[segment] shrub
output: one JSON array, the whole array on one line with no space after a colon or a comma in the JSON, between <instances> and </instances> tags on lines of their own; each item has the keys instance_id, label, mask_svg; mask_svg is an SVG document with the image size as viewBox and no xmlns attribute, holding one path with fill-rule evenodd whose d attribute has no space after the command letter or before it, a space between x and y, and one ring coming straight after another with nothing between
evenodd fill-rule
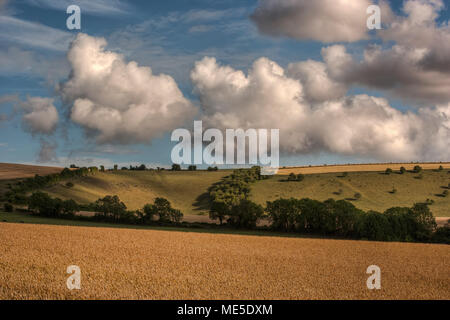
<instances>
[{"instance_id":1,"label":"shrub","mask_svg":"<svg viewBox=\"0 0 450 320\"><path fill-rule=\"evenodd\" d=\"M292 199L279 199L272 202L268 202L265 210L268 214L268 217L271 222L271 226L273 229L285 231L295 231L297 227L297 222L299 221L299 217L301 210L299 204L299 200L291 198Z\"/></svg>"},{"instance_id":2,"label":"shrub","mask_svg":"<svg viewBox=\"0 0 450 320\"><path fill-rule=\"evenodd\" d=\"M144 206L143 211L144 212L142 221L145 223L152 222L153 216L158 215L160 222L180 222L183 216L183 214L179 210L172 208L171 204L167 199L159 197L155 199L154 204L148 204Z\"/></svg>"},{"instance_id":3,"label":"shrub","mask_svg":"<svg viewBox=\"0 0 450 320\"><path fill-rule=\"evenodd\" d=\"M126 212L127 207L124 203L120 201L119 197L116 195L112 196L108 196L99 199L95 202L94 206L97 213L103 216L103 218L111 219L114 221L119 221L120 219Z\"/></svg>"},{"instance_id":4,"label":"shrub","mask_svg":"<svg viewBox=\"0 0 450 320\"><path fill-rule=\"evenodd\" d=\"M391 168L387 168L385 172L386 175L389 175L394 172L393 171Z\"/></svg>"},{"instance_id":5,"label":"shrub","mask_svg":"<svg viewBox=\"0 0 450 320\"><path fill-rule=\"evenodd\" d=\"M402 174L406 173L406 168L402 166L400 169L400 174Z\"/></svg>"},{"instance_id":6,"label":"shrub","mask_svg":"<svg viewBox=\"0 0 450 320\"><path fill-rule=\"evenodd\" d=\"M416 228L414 238L420 241L428 241L431 237L432 234L435 230L437 226L435 219L429 208L427 204L415 204L412 209L413 214L416 224Z\"/></svg>"},{"instance_id":7,"label":"shrub","mask_svg":"<svg viewBox=\"0 0 450 320\"><path fill-rule=\"evenodd\" d=\"M74 184L71 182L67 182L65 185L67 186L65 187L72 188L74 187Z\"/></svg>"},{"instance_id":8,"label":"shrub","mask_svg":"<svg viewBox=\"0 0 450 320\"><path fill-rule=\"evenodd\" d=\"M221 226L226 217L230 215L230 209L228 205L225 202L221 201L214 201L212 202L209 214L210 219L215 220L219 220Z\"/></svg>"},{"instance_id":9,"label":"shrub","mask_svg":"<svg viewBox=\"0 0 450 320\"><path fill-rule=\"evenodd\" d=\"M73 200L65 200L67 201L63 201L61 205L61 213L66 216L69 217L73 217L75 214L79 209L79 207L77 203Z\"/></svg>"},{"instance_id":10,"label":"shrub","mask_svg":"<svg viewBox=\"0 0 450 320\"><path fill-rule=\"evenodd\" d=\"M143 208L143 210L142 211L138 211L137 214L140 219L141 223L146 224L152 222L153 218L156 214L156 211L154 205L150 204L146 204Z\"/></svg>"},{"instance_id":11,"label":"shrub","mask_svg":"<svg viewBox=\"0 0 450 320\"><path fill-rule=\"evenodd\" d=\"M328 206L324 203L316 200L307 199L303 199L298 202L298 206L300 207L300 214L297 219L298 227L300 231L304 230L304 231L308 232L324 234L329 234L336 230L336 219L332 210L328 210Z\"/></svg>"},{"instance_id":12,"label":"shrub","mask_svg":"<svg viewBox=\"0 0 450 320\"><path fill-rule=\"evenodd\" d=\"M416 173L420 173L422 171L422 167L418 165L414 166L413 172L414 171Z\"/></svg>"},{"instance_id":13,"label":"shrub","mask_svg":"<svg viewBox=\"0 0 450 320\"><path fill-rule=\"evenodd\" d=\"M297 175L293 173L290 173L287 180L290 181L303 181L304 179L304 175L300 173L301 174L297 174Z\"/></svg>"},{"instance_id":14,"label":"shrub","mask_svg":"<svg viewBox=\"0 0 450 320\"><path fill-rule=\"evenodd\" d=\"M438 169L439 171L443 171L444 169L442 165L440 165Z\"/></svg>"},{"instance_id":15,"label":"shrub","mask_svg":"<svg viewBox=\"0 0 450 320\"><path fill-rule=\"evenodd\" d=\"M357 225L357 233L359 237L370 240L383 241L387 241L392 240L393 234L389 220L386 216L378 212L370 211L365 214L361 215Z\"/></svg>"},{"instance_id":16,"label":"shrub","mask_svg":"<svg viewBox=\"0 0 450 320\"><path fill-rule=\"evenodd\" d=\"M260 167L256 166L249 169L242 169L234 170L232 174L223 178L220 182L212 186L209 190L209 194L212 204L214 201L223 202L230 208L239 204L241 200L248 199L250 192L250 184L263 178L261 175Z\"/></svg>"},{"instance_id":17,"label":"shrub","mask_svg":"<svg viewBox=\"0 0 450 320\"><path fill-rule=\"evenodd\" d=\"M196 171L197 170L197 166L193 165L191 165L188 167L188 171Z\"/></svg>"},{"instance_id":18,"label":"shrub","mask_svg":"<svg viewBox=\"0 0 450 320\"><path fill-rule=\"evenodd\" d=\"M172 164L172 166L171 170L174 171L181 171L181 166L178 164Z\"/></svg>"},{"instance_id":19,"label":"shrub","mask_svg":"<svg viewBox=\"0 0 450 320\"><path fill-rule=\"evenodd\" d=\"M207 171L218 171L218 167L217 166L215 167L209 167L208 166Z\"/></svg>"},{"instance_id":20,"label":"shrub","mask_svg":"<svg viewBox=\"0 0 450 320\"><path fill-rule=\"evenodd\" d=\"M450 227L449 225L445 225L447 226L437 228L432 237L432 240L430 241L437 243L441 243L450 244Z\"/></svg>"},{"instance_id":21,"label":"shrub","mask_svg":"<svg viewBox=\"0 0 450 320\"><path fill-rule=\"evenodd\" d=\"M59 205L59 201L52 199L48 194L40 192L34 192L28 200L28 204L29 210L45 216L52 216L54 217L58 215L60 211Z\"/></svg>"},{"instance_id":22,"label":"shrub","mask_svg":"<svg viewBox=\"0 0 450 320\"><path fill-rule=\"evenodd\" d=\"M449 193L449 191L448 190L444 190L442 194L444 197L447 197Z\"/></svg>"},{"instance_id":23,"label":"shrub","mask_svg":"<svg viewBox=\"0 0 450 320\"><path fill-rule=\"evenodd\" d=\"M13 212L14 208L13 207L10 203L5 203L4 206L4 211L7 212Z\"/></svg>"},{"instance_id":24,"label":"shrub","mask_svg":"<svg viewBox=\"0 0 450 320\"><path fill-rule=\"evenodd\" d=\"M355 193L354 195L354 199L358 200L362 198L362 195L359 193Z\"/></svg>"},{"instance_id":25,"label":"shrub","mask_svg":"<svg viewBox=\"0 0 450 320\"><path fill-rule=\"evenodd\" d=\"M228 222L232 225L239 228L255 228L258 220L261 218L264 212L263 208L259 205L249 200L242 200L239 204L232 207L230 217Z\"/></svg>"},{"instance_id":26,"label":"shrub","mask_svg":"<svg viewBox=\"0 0 450 320\"><path fill-rule=\"evenodd\" d=\"M416 222L412 210L409 208L394 207L386 210L384 214L387 218L391 226L392 236L391 240L400 241L411 241L415 239Z\"/></svg>"},{"instance_id":27,"label":"shrub","mask_svg":"<svg viewBox=\"0 0 450 320\"><path fill-rule=\"evenodd\" d=\"M359 217L363 212L362 210L358 209L351 203L347 201L343 200L336 201L332 200L328 200L325 202L329 210L333 211L332 217L336 218L335 219L335 228L336 234L344 236L350 236L354 235L356 225L358 221Z\"/></svg>"}]
</instances>

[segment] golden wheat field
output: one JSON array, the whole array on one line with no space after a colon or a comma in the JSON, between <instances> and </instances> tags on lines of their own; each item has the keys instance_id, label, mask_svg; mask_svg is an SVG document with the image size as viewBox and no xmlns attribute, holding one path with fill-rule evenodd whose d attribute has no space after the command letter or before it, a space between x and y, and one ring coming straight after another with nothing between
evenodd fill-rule
<instances>
[{"instance_id":1,"label":"golden wheat field","mask_svg":"<svg viewBox=\"0 0 450 320\"><path fill-rule=\"evenodd\" d=\"M53 167L39 166L18 164L0 163L0 180L13 179L26 178L35 176L37 174L42 175L46 175L56 173L60 173L63 168L57 167Z\"/></svg>"},{"instance_id":2,"label":"golden wheat field","mask_svg":"<svg viewBox=\"0 0 450 320\"><path fill-rule=\"evenodd\" d=\"M284 167L279 169L278 174L281 175L288 175L291 173L313 174L330 173L355 172L371 172L384 171L388 168L391 168L393 170L399 170L403 166L407 170L411 170L417 165L421 166L425 170L437 169L441 166L445 169L450 169L450 163L446 162L444 163L391 163L369 164L355 164L331 165L315 166L293 167Z\"/></svg>"},{"instance_id":3,"label":"golden wheat field","mask_svg":"<svg viewBox=\"0 0 450 320\"><path fill-rule=\"evenodd\" d=\"M0 223L0 299L388 299L450 299L450 281L448 271L450 260L450 247L445 245L393 243L232 235L189 233L161 231L55 226ZM381 290L368 290L366 286L366 268L373 263L381 268ZM66 269L70 264L81 267L81 290L68 290L66 286Z\"/></svg>"}]
</instances>

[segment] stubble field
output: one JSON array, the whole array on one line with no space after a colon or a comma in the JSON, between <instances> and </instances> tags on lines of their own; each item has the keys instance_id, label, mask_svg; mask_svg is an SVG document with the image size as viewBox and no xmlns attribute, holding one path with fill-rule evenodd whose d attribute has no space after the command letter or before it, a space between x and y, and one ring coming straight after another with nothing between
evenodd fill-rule
<instances>
[{"instance_id":1,"label":"stubble field","mask_svg":"<svg viewBox=\"0 0 450 320\"><path fill-rule=\"evenodd\" d=\"M273 299L450 299L450 278L446 271L450 262L450 248L445 245L370 242L360 241L291 238L192 233L160 231L56 226L0 223L0 299ZM77 265L82 269L81 290L68 290L66 286L66 268L70 265ZM368 290L366 286L366 268L374 264L381 268L381 290Z\"/></svg>"},{"instance_id":2,"label":"stubble field","mask_svg":"<svg viewBox=\"0 0 450 320\"><path fill-rule=\"evenodd\" d=\"M57 167L53 167L39 166L18 164L0 163L0 180L6 180L33 177L37 174L42 175L46 175L56 173L60 173L63 168Z\"/></svg>"}]
</instances>

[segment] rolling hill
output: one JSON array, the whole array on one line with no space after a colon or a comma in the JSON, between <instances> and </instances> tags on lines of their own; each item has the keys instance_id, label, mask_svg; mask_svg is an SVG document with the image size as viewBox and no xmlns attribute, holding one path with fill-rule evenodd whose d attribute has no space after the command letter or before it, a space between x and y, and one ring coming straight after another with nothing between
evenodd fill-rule
<instances>
[{"instance_id":1,"label":"rolling hill","mask_svg":"<svg viewBox=\"0 0 450 320\"><path fill-rule=\"evenodd\" d=\"M319 200L334 199L352 199L356 193L361 193L361 199L351 201L360 209L381 211L394 206L411 206L417 202L423 202L429 199L435 201L430 207L436 217L450 217L450 196L443 197L443 192L448 189L450 181L450 164L443 164L444 170L437 170L440 164L419 164L425 169L419 174L408 172L400 174L396 171L389 175L384 174L384 170L389 167L396 170L402 165L409 169L418 164L376 164L368 165L322 166L318 167L284 168L280 170L280 174L252 184L251 200L263 205L267 202L282 197L310 198ZM118 195L130 210L142 208L145 204L153 201L155 197L164 197L185 214L186 220L191 216L203 215L207 219L208 205L208 188L225 176L230 174L231 170L221 170L216 172L198 171L111 171L86 177L70 179L75 185L71 188L67 187L64 181L43 190L52 196L64 199L73 199L80 203L86 204L106 195ZM61 168L33 167L14 165L0 165L0 172L4 172L3 177L15 177L28 175L32 172L43 174L56 172ZM304 173L306 178L300 182L287 182L286 175L291 172ZM0 185L4 185L9 181L0 178ZM8 176L8 168L12 169ZM344 176L341 172L348 172Z\"/></svg>"},{"instance_id":2,"label":"rolling hill","mask_svg":"<svg viewBox=\"0 0 450 320\"><path fill-rule=\"evenodd\" d=\"M73 179L74 187L70 188L66 187L63 182L45 189L44 191L54 197L58 197L62 199L73 199L80 203L87 204L107 195L118 195L123 202L127 205L128 209L134 210L142 208L145 204L150 203L157 197L163 197L169 200L175 208L179 209L186 214L201 214L208 211L208 188L222 178L230 173L228 170L214 172L198 171L181 171L177 172L165 171L122 171L101 173L91 176Z\"/></svg>"},{"instance_id":3,"label":"rolling hill","mask_svg":"<svg viewBox=\"0 0 450 320\"><path fill-rule=\"evenodd\" d=\"M310 198L323 201L332 198L336 200L345 199L352 201L358 208L365 210L373 210L382 212L390 207L401 206L409 207L418 202L425 202L428 198L435 201L430 207L436 217L450 217L450 196L442 197L443 191L449 189L450 175L447 170L440 171L434 170L425 170L420 174L408 172L403 174L395 173L387 175L383 172L350 172L345 176L340 173L307 174L302 182L287 182L287 177L282 175L274 176L266 180L259 181L252 186L252 200L263 205L268 201L272 201L281 197L288 198ZM361 193L361 199L353 200L355 193ZM395 187L396 192L392 193Z\"/></svg>"}]
</instances>

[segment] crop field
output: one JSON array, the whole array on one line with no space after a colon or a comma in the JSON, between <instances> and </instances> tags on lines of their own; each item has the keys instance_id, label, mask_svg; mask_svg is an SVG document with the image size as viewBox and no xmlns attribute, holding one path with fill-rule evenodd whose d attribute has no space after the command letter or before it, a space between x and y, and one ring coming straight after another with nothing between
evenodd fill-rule
<instances>
[{"instance_id":1,"label":"crop field","mask_svg":"<svg viewBox=\"0 0 450 320\"><path fill-rule=\"evenodd\" d=\"M423 169L427 170L436 169L442 166L446 169L450 169L450 163L446 162L447 163L399 163L361 164L333 165L314 166L296 167L284 167L279 170L278 174L283 175L288 175L292 172L297 174L300 173L306 174L329 173L352 172L376 172L374 171L384 172L388 168L395 170L399 170L403 166L406 170L411 170L417 165L421 166Z\"/></svg>"},{"instance_id":2,"label":"crop field","mask_svg":"<svg viewBox=\"0 0 450 320\"><path fill-rule=\"evenodd\" d=\"M55 173L59 173L63 168L58 167L54 167L36 166L30 165L14 164L0 163L0 180L8 180L15 179L32 177L37 174L42 175L46 175Z\"/></svg>"},{"instance_id":3,"label":"crop field","mask_svg":"<svg viewBox=\"0 0 450 320\"><path fill-rule=\"evenodd\" d=\"M267 180L260 181L252 185L252 200L263 205L268 201L272 201L281 197L310 198L323 201L330 198L351 200L356 207L365 210L374 210L382 212L391 207L402 206L409 207L418 202L425 202L428 198L435 202L429 207L436 217L450 217L450 196L442 196L443 192L448 189L450 181L450 174L447 169L442 171L432 170L425 170L419 174L408 172L402 174L394 173L387 175L381 172L348 172L347 176L343 176L342 173L333 173L311 174L306 175L303 181L286 182L286 176L279 175L274 176ZM362 197L356 201L352 199L356 193L360 193ZM396 188L395 194L391 191Z\"/></svg>"},{"instance_id":4,"label":"crop field","mask_svg":"<svg viewBox=\"0 0 450 320\"><path fill-rule=\"evenodd\" d=\"M74 227L0 223L0 299L389 299L450 299L450 280L447 271L450 260L450 251L447 245L366 242L360 241L287 238L191 233L145 230ZM368 290L366 286L366 268L373 263L381 268L381 290ZM67 276L66 269L70 264L81 267L81 289L69 291L66 286Z\"/></svg>"}]
</instances>

